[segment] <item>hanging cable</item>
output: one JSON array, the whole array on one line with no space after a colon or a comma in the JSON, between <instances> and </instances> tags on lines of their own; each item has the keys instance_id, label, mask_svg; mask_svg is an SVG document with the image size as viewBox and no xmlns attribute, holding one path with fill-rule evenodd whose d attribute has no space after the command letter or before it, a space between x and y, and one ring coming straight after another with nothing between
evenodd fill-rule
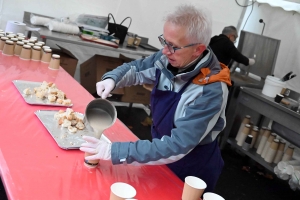
<instances>
[{"instance_id":1,"label":"hanging cable","mask_svg":"<svg viewBox=\"0 0 300 200\"><path fill-rule=\"evenodd\" d=\"M246 25L249 18L252 13L255 1L254 0L252 4L251 5L251 7L252 5L251 10L248 16L242 29L243 30L244 30L245 26ZM236 0L236 1L237 1L238 0ZM250 5L249 4L249 6L250 6ZM247 7L247 6L246 5L246 7Z\"/></svg>"},{"instance_id":2,"label":"hanging cable","mask_svg":"<svg viewBox=\"0 0 300 200\"><path fill-rule=\"evenodd\" d=\"M242 5L236 0L235 1L237 4L238 5L241 7L247 7L252 5L256 2L253 0L251 4L246 5Z\"/></svg>"}]
</instances>

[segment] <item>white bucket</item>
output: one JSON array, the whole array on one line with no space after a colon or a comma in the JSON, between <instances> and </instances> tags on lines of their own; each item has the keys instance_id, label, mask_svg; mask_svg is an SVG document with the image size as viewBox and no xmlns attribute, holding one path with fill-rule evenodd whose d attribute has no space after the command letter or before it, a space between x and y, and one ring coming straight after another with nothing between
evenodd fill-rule
<instances>
[{"instance_id":1,"label":"white bucket","mask_svg":"<svg viewBox=\"0 0 300 200\"><path fill-rule=\"evenodd\" d=\"M276 95L277 94L281 92L284 87L285 89L286 83L286 82L281 81L280 78L275 77L271 76L267 76L262 92L265 95L274 98Z\"/></svg>"}]
</instances>

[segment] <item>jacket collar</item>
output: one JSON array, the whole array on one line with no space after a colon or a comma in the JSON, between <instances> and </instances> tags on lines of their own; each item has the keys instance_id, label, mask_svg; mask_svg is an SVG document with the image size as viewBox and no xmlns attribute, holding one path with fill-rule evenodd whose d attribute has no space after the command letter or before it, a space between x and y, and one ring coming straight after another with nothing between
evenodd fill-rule
<instances>
[{"instance_id":1,"label":"jacket collar","mask_svg":"<svg viewBox=\"0 0 300 200\"><path fill-rule=\"evenodd\" d=\"M216 74L220 72L221 68L219 62L216 57L212 52L212 51L209 47L205 50L209 52L203 57L199 60L194 70L185 73L181 73L174 76L167 68L167 67L169 63L167 57L163 54L159 60L155 62L155 66L160 69L163 74L170 80L175 80L173 79L178 78L184 81L187 81L194 77L198 75L201 68L206 68L210 69L210 74Z\"/></svg>"}]
</instances>

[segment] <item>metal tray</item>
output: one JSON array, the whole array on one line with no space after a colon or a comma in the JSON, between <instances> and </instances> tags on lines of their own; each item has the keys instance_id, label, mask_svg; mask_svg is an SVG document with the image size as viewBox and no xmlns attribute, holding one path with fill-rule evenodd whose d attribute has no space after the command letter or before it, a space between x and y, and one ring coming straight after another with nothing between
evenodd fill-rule
<instances>
[{"instance_id":1,"label":"metal tray","mask_svg":"<svg viewBox=\"0 0 300 200\"><path fill-rule=\"evenodd\" d=\"M40 99L38 98L34 95L26 95L22 92L27 88L31 88L29 89L33 90L33 88L38 87L43 83L39 82L35 82L20 80L14 80L12 81L15 86L25 101L27 103L33 105L40 105L55 106L68 107L72 107L73 105L74 104L67 105L63 105L55 102L49 102L48 99Z\"/></svg>"},{"instance_id":2,"label":"metal tray","mask_svg":"<svg viewBox=\"0 0 300 200\"><path fill-rule=\"evenodd\" d=\"M58 124L57 120L54 117L55 113L59 112L56 110L36 110L35 114L48 131L54 139L59 147L63 149L79 149L80 145L86 141L82 139L82 135L94 136L94 132L87 122L85 122L85 126L86 126L83 130L79 130L75 133L70 133L67 128L65 128ZM108 142L111 143L111 142L103 133L100 139ZM84 119L84 115L80 113L76 112L75 112L77 116L83 119Z\"/></svg>"}]
</instances>

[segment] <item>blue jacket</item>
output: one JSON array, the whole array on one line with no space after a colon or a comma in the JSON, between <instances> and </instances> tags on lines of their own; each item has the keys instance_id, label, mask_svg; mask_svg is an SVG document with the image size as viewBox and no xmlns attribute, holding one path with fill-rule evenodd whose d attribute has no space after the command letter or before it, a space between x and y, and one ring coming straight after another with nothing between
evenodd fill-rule
<instances>
[{"instance_id":1,"label":"blue jacket","mask_svg":"<svg viewBox=\"0 0 300 200\"><path fill-rule=\"evenodd\" d=\"M171 136L164 136L160 139L153 139L152 142L145 140L139 140L135 142L114 142L111 149L112 163L119 164L126 161L127 163L136 164L140 163L152 165L166 164L174 162L180 159L189 153L196 146L210 143L215 140L218 135L224 128L226 124L225 111L228 93L227 84L221 81L217 81L207 84L197 84L199 80L195 80L202 69L206 68L209 74L206 74L207 80L214 75L218 75L222 69L219 62L216 57L209 47L204 57L199 60L194 70L186 73L182 73L175 76L167 69L168 61L167 57L160 51L146 58L126 63L113 70L103 75L102 79L110 78L114 79L116 83L116 87L124 87L133 85L150 84L155 83L155 70L160 68L161 72L158 89L163 90L170 90L178 92L185 83L192 78L194 78L193 82L186 89L182 95L177 107L174 118L174 127L171 132Z\"/></svg>"}]
</instances>

